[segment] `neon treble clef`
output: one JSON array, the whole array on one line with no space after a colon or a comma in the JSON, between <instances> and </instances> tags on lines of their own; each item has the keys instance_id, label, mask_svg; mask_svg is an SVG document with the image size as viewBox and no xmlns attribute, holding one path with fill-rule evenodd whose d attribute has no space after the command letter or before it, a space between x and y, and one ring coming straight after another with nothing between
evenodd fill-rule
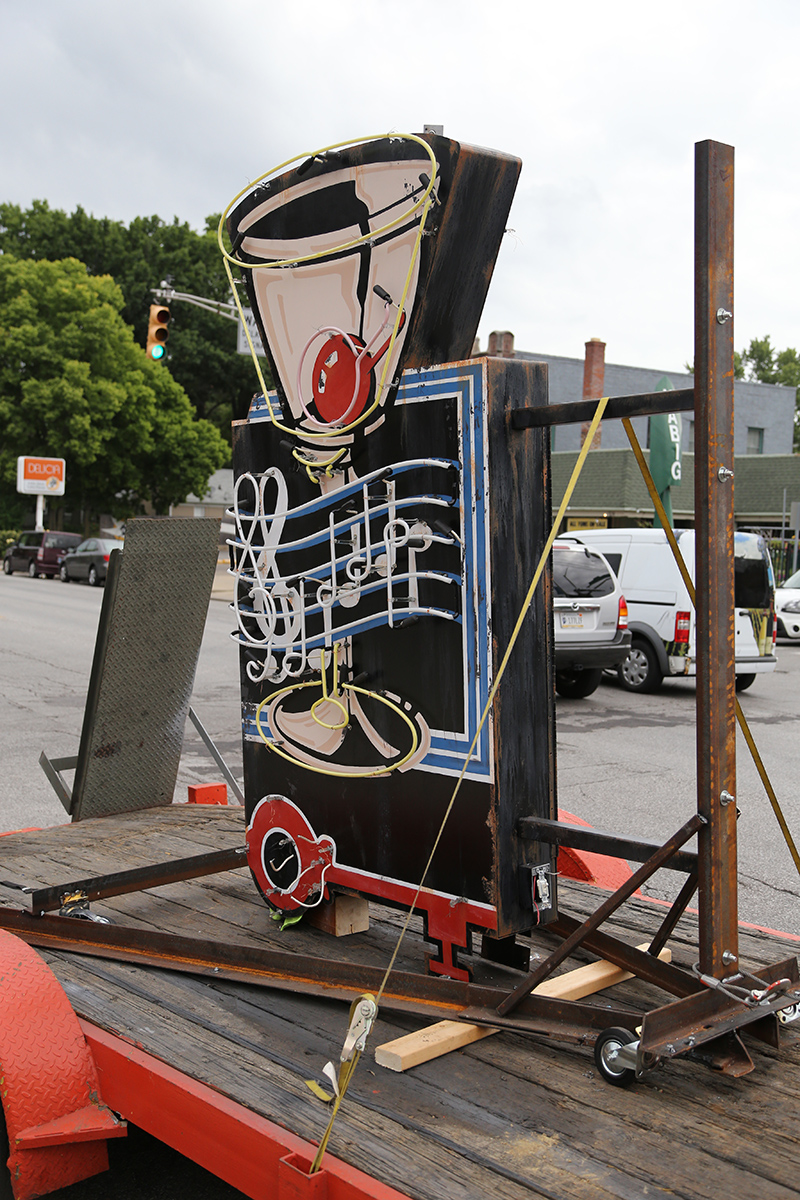
<instances>
[{"instance_id":1,"label":"neon treble clef","mask_svg":"<svg viewBox=\"0 0 800 1200\"><path fill-rule=\"evenodd\" d=\"M288 587L277 564L277 554L286 518L288 492L284 475L276 468L270 468L257 479L252 473L245 473L236 482L234 499L237 539L234 545L241 552L235 574L240 581L251 585L245 597L252 601L252 610L242 610L238 598L235 606L239 630L247 644L267 651L262 667L250 661L245 668L252 682L260 682L267 677L279 680L289 675L300 674L305 668L305 610L303 590ZM278 669L273 650L286 649L296 642L301 633L302 653L285 654L282 669ZM246 482L252 490L253 514L243 511L239 492ZM272 480L276 488L275 502L270 519L265 502L265 490ZM294 658L302 659L299 665L294 665ZM259 632L252 630L254 622Z\"/></svg>"}]
</instances>

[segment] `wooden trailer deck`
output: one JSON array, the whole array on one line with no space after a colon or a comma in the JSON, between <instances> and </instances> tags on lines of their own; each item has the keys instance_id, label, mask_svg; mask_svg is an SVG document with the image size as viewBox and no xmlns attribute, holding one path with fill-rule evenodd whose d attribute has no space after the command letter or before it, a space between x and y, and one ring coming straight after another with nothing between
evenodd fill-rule
<instances>
[{"instance_id":1,"label":"wooden trailer deck","mask_svg":"<svg viewBox=\"0 0 800 1200\"><path fill-rule=\"evenodd\" d=\"M756 1070L739 1080L713 1073L701 1064L677 1058L628 1089L610 1087L597 1075L591 1050L505 1031L400 1075L375 1064L375 1047L427 1022L383 1010L332 1133L330 1153L385 1184L419 1200L483 1197L511 1200L540 1196L589 1200L631 1200L653 1195L709 1200L740 1195L769 1200L800 1196L799 1146L800 1042L789 1025L780 1053L744 1034ZM337 1059L347 1027L346 1003L46 949L45 956L80 1015L308 1141L317 1143L327 1123L327 1110L303 1082ZM177 806L0 837L0 905L20 906L19 886L44 886L243 844L243 810ZM336 939L302 923L280 933L244 869L95 902L93 911L131 926L285 950L383 967L388 961L402 919L398 913L372 907L370 931ZM635 898L609 924L609 930L639 944L657 929L665 910ZM742 927L741 960L750 967L798 952L797 942ZM594 999L644 1008L667 999L633 979ZM597 908L597 889L562 880L560 906L575 916ZM687 964L697 958L694 917L685 915L670 943L675 961ZM415 922L398 959L399 969L421 971L425 951ZM511 988L519 977L514 971L480 966L480 980ZM554 941L543 933L532 938L534 952L543 953Z\"/></svg>"}]
</instances>

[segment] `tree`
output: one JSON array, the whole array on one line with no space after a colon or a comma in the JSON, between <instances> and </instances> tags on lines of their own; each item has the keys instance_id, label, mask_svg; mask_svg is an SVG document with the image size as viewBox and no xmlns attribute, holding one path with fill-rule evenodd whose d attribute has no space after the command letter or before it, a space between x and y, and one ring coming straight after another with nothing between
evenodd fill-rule
<instances>
[{"instance_id":1,"label":"tree","mask_svg":"<svg viewBox=\"0 0 800 1200\"><path fill-rule=\"evenodd\" d=\"M772 346L769 334L762 338L753 338L748 348L734 355L734 373L736 378L745 379L791 387L796 389L794 424L794 452L800 451L800 358L796 349L790 348L779 351Z\"/></svg>"},{"instance_id":2,"label":"tree","mask_svg":"<svg viewBox=\"0 0 800 1200\"><path fill-rule=\"evenodd\" d=\"M209 217L201 234L176 218L170 225L157 216L135 218L129 225L87 214L80 206L72 214L50 209L46 201L35 201L27 211L8 203L0 204L0 253L20 259L59 260L72 256L84 263L90 276L111 275L122 290L124 301L121 313L141 346L145 346L149 306L153 300L151 289L169 277L177 290L223 301L229 300L229 286L216 240L217 217ZM165 361L171 373L188 394L198 416L212 421L229 443L231 419L244 419L258 382L250 358L236 354L236 325L186 303L175 302L171 307L172 317Z\"/></svg>"},{"instance_id":3,"label":"tree","mask_svg":"<svg viewBox=\"0 0 800 1200\"><path fill-rule=\"evenodd\" d=\"M17 261L7 255L0 257L0 487L7 491L14 489L17 457L23 454L60 456L67 460L67 506L84 511L86 524L90 513L108 512L129 516L149 500L159 514L191 492L203 494L210 474L227 461L228 447L211 423L196 418L185 392L164 367L149 360L121 316L124 301L120 290L109 276L90 276L85 265L74 259L59 261Z\"/></svg>"}]
</instances>

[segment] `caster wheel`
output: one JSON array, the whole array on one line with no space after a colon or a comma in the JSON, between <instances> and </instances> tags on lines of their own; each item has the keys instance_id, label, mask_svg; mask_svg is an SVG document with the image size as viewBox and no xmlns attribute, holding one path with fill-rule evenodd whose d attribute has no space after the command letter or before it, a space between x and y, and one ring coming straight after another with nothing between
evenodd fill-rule
<instances>
[{"instance_id":1,"label":"caster wheel","mask_svg":"<svg viewBox=\"0 0 800 1200\"><path fill-rule=\"evenodd\" d=\"M617 1057L621 1048L637 1040L634 1034L624 1028L612 1027L602 1031L595 1042L594 1053L595 1065L604 1080L614 1086L628 1087L635 1079L635 1069L618 1064Z\"/></svg>"},{"instance_id":2,"label":"caster wheel","mask_svg":"<svg viewBox=\"0 0 800 1200\"><path fill-rule=\"evenodd\" d=\"M789 1024L800 1019L800 1005L793 1004L777 1012L778 1021L782 1024Z\"/></svg>"}]
</instances>

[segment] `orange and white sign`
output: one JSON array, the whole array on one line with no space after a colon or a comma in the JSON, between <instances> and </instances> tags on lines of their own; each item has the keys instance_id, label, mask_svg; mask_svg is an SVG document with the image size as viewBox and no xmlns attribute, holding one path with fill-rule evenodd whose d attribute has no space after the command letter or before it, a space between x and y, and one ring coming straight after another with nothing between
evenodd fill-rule
<instances>
[{"instance_id":1,"label":"orange and white sign","mask_svg":"<svg viewBox=\"0 0 800 1200\"><path fill-rule=\"evenodd\" d=\"M65 493L65 460L60 458L21 456L17 460L17 491L21 493L59 496Z\"/></svg>"}]
</instances>

